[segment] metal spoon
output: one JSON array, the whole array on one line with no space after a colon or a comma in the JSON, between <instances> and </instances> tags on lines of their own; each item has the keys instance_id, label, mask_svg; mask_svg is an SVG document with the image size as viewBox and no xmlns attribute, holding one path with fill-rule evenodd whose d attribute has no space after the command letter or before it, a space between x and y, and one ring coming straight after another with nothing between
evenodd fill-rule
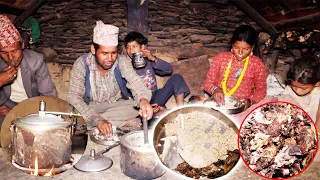
<instances>
[{"instance_id":1,"label":"metal spoon","mask_svg":"<svg viewBox=\"0 0 320 180\"><path fill-rule=\"evenodd\" d=\"M148 130L147 117L145 116L142 117L143 121L143 126L144 138L144 142L145 146L147 144L149 144L148 139Z\"/></svg>"}]
</instances>

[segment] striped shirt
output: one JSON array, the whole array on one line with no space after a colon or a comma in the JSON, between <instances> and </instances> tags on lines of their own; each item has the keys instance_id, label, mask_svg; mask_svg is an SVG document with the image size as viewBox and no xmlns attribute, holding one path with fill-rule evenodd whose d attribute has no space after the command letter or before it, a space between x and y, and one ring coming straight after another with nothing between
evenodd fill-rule
<instances>
[{"instance_id":1,"label":"striped shirt","mask_svg":"<svg viewBox=\"0 0 320 180\"><path fill-rule=\"evenodd\" d=\"M97 67L97 64L94 58L96 58L90 54L87 59L87 63L90 71L90 82L91 88L90 97L93 104L103 103L104 102L113 103L120 99L122 97L120 88L117 82L114 72L115 68L118 64L118 60L116 60L112 68L110 68L107 72L105 76L102 76L99 71ZM108 82L108 84L105 83Z\"/></svg>"},{"instance_id":2,"label":"striped shirt","mask_svg":"<svg viewBox=\"0 0 320 180\"><path fill-rule=\"evenodd\" d=\"M146 98L149 102L151 98L151 92L146 86L142 80L136 73L133 68L130 62L126 56L118 55L117 59L113 66L106 75L107 76L102 77L97 68L95 56L90 53L89 54L86 61L89 67L91 79L94 83L90 83L91 87L90 98L90 104L98 104L103 102L114 103L122 97L120 88L117 82L114 74L114 70L117 65L119 65L119 69L123 78L127 79L127 87L131 90L134 100L135 106L139 106L140 98ZM70 80L69 90L67 98L67 101L77 109L81 114L88 124L92 126L96 126L99 121L103 119L94 109L89 107L84 101L83 97L85 93L85 81L86 71L83 59L83 56L80 56L75 62L71 71Z\"/></svg>"}]
</instances>

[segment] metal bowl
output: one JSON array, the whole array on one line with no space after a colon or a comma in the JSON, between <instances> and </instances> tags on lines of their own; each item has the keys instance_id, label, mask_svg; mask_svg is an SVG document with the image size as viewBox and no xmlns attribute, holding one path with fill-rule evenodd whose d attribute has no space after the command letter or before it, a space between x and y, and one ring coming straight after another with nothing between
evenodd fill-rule
<instances>
[{"instance_id":1,"label":"metal bowl","mask_svg":"<svg viewBox=\"0 0 320 180\"><path fill-rule=\"evenodd\" d=\"M210 98L204 102L206 105L211 106L215 109L217 109L222 112L224 113L231 114L237 114L243 112L245 108L245 103L240 99L235 97L229 96L225 96L225 102L230 101L231 101L238 105L237 106L231 107L224 107L220 106L211 98Z\"/></svg>"},{"instance_id":2,"label":"metal bowl","mask_svg":"<svg viewBox=\"0 0 320 180\"><path fill-rule=\"evenodd\" d=\"M103 145L110 146L115 144L119 142L120 142L121 137L124 135L124 132L117 130L116 126L112 126L113 130L113 136L117 136L117 139L109 140L97 139L94 133L94 129L91 130L89 134L90 134L90 138L92 142Z\"/></svg>"}]
</instances>

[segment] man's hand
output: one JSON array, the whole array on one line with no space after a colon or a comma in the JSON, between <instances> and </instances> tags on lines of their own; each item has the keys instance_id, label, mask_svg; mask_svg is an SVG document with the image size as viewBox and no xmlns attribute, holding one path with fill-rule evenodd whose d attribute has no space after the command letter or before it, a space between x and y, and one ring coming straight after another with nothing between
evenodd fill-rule
<instances>
[{"instance_id":1,"label":"man's hand","mask_svg":"<svg viewBox=\"0 0 320 180\"><path fill-rule=\"evenodd\" d=\"M8 107L4 105L3 105L1 106L0 107L0 115L2 116L6 116L9 112L11 109Z\"/></svg>"},{"instance_id":2,"label":"man's hand","mask_svg":"<svg viewBox=\"0 0 320 180\"><path fill-rule=\"evenodd\" d=\"M155 61L156 59L156 57L152 55L153 54L149 51L151 50L145 49L141 51L143 56L148 58L148 60Z\"/></svg>"},{"instance_id":3,"label":"man's hand","mask_svg":"<svg viewBox=\"0 0 320 180\"><path fill-rule=\"evenodd\" d=\"M113 134L112 125L111 123L105 120L101 120L97 123L97 127L100 132L105 135L111 135Z\"/></svg>"},{"instance_id":4,"label":"man's hand","mask_svg":"<svg viewBox=\"0 0 320 180\"><path fill-rule=\"evenodd\" d=\"M153 114L153 109L152 107L147 100L148 99L142 98L140 101L140 108L139 113L141 117L147 117L147 120L150 120L152 118Z\"/></svg>"},{"instance_id":5,"label":"man's hand","mask_svg":"<svg viewBox=\"0 0 320 180\"><path fill-rule=\"evenodd\" d=\"M13 67L10 66L5 69L3 70L5 71L0 72L0 87L3 86L3 85L13 81L16 77L17 69Z\"/></svg>"},{"instance_id":6,"label":"man's hand","mask_svg":"<svg viewBox=\"0 0 320 180\"><path fill-rule=\"evenodd\" d=\"M224 98L224 94L222 88L219 87L215 89L213 93L213 97L214 101L215 101L220 105L224 105L225 103Z\"/></svg>"}]
</instances>

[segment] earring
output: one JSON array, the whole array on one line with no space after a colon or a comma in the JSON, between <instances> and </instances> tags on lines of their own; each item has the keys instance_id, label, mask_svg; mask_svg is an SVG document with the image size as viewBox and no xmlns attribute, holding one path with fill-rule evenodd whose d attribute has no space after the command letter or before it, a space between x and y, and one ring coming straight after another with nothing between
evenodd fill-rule
<instances>
[{"instance_id":1,"label":"earring","mask_svg":"<svg viewBox=\"0 0 320 180\"><path fill-rule=\"evenodd\" d=\"M250 55L252 56L253 55L253 51L251 51Z\"/></svg>"},{"instance_id":2,"label":"earring","mask_svg":"<svg viewBox=\"0 0 320 180\"><path fill-rule=\"evenodd\" d=\"M233 50L231 48L231 52L233 55Z\"/></svg>"}]
</instances>

